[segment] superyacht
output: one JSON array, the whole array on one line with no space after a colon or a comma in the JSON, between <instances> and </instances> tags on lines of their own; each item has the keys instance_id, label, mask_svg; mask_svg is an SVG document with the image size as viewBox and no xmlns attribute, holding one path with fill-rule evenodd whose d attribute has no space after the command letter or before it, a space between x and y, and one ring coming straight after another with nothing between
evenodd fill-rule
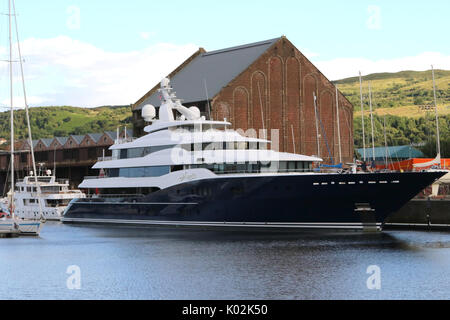
<instances>
[{"instance_id":1,"label":"superyacht","mask_svg":"<svg viewBox=\"0 0 450 320\"><path fill-rule=\"evenodd\" d=\"M100 170L99 177L86 177L79 187L87 191L90 196L84 199L74 199L65 211L62 221L66 223L123 224L133 225L205 227L285 229L289 228L336 229L364 229L368 226L380 231L385 219L425 188L442 176L443 172L416 172L404 173L396 172L374 173L337 172L325 173L316 171L323 159L316 157L275 151L270 146L272 141L249 136L232 129L230 122L206 120L197 107L184 107L172 90L169 79L162 79L160 92L162 103L157 113L155 107L148 105L143 108L142 115L146 122L150 123L145 129L146 135L135 140L119 141L111 147L113 158L95 164L94 169Z\"/></svg>"}]
</instances>

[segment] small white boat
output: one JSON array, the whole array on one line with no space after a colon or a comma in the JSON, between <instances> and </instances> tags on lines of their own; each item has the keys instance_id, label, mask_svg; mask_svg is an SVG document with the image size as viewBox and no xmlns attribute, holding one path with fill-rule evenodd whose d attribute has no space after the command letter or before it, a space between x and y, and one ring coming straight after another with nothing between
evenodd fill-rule
<instances>
[{"instance_id":1,"label":"small white boat","mask_svg":"<svg viewBox=\"0 0 450 320\"><path fill-rule=\"evenodd\" d=\"M26 235L37 236L39 235L44 222L38 219L25 219L17 217L14 213L11 215L9 207L9 203L8 198L0 199L0 235Z\"/></svg>"},{"instance_id":2,"label":"small white boat","mask_svg":"<svg viewBox=\"0 0 450 320\"><path fill-rule=\"evenodd\" d=\"M20 235L39 236L42 227L44 223L44 222L36 220L37 221L29 220L25 220L17 219L16 217L15 222L18 226L18 230Z\"/></svg>"}]
</instances>

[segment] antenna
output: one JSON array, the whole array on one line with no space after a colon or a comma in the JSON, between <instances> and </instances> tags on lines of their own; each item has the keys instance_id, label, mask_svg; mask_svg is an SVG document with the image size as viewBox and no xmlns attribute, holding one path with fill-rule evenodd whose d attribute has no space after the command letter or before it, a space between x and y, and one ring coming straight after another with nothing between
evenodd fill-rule
<instances>
[{"instance_id":1,"label":"antenna","mask_svg":"<svg viewBox=\"0 0 450 320\"><path fill-rule=\"evenodd\" d=\"M341 142L340 123L339 104L338 90L338 86L336 84L336 104L337 120L338 138L339 151L339 155L340 163L342 163L342 151Z\"/></svg>"},{"instance_id":2,"label":"antenna","mask_svg":"<svg viewBox=\"0 0 450 320\"><path fill-rule=\"evenodd\" d=\"M362 84L362 78L361 71L359 72L360 84L360 90L361 108L362 125L363 151L363 156L365 162L366 160L366 152L365 139L365 135L364 116L364 108L363 103Z\"/></svg>"}]
</instances>

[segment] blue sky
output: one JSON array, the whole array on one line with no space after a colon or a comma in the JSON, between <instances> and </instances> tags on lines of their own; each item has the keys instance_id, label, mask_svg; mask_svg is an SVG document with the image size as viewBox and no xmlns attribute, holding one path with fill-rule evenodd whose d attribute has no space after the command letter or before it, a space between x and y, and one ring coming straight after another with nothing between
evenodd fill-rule
<instances>
[{"instance_id":1,"label":"blue sky","mask_svg":"<svg viewBox=\"0 0 450 320\"><path fill-rule=\"evenodd\" d=\"M450 30L450 2L446 0L416 1L395 0L385 1L355 1L351 0L335 1L301 1L229 0L225 1L185 0L158 1L138 0L119 1L95 0L41 0L37 1L23 0L16 0L20 19L22 37L50 38L60 35L67 35L75 39L85 41L107 50L118 51L141 49L151 42L169 42L177 44L194 43L210 50L273 38L285 34L298 47L307 49L327 59L339 57L364 57L374 59L391 58L418 54L424 51L450 52L450 42L447 37ZM70 31L66 23L71 14L67 9L72 6L80 8L80 29ZM367 27L367 22L374 13L369 13L368 6L378 6L380 10L380 29L371 29ZM139 32L148 32L152 36L148 39L142 39Z\"/></svg>"},{"instance_id":2,"label":"blue sky","mask_svg":"<svg viewBox=\"0 0 450 320\"><path fill-rule=\"evenodd\" d=\"M200 46L208 51L278 37L284 34L331 79L356 75L359 69L366 73L392 71L401 67L420 70L433 63L443 69L450 68L450 42L448 36L450 29L450 0L412 1L399 0L391 1L355 1L351 0L335 1L306 1L226 0L157 1L131 0L126 1L86 0L16 0L21 40L24 40L24 56L28 54L29 80L42 78L30 88L36 104L55 104L90 105L114 103L131 103L152 86L153 82L176 66ZM117 88L112 82L105 86L100 79L108 76L108 70L118 67L119 62L123 68L114 73L119 86L127 77L127 88L138 87L126 97L120 98L116 95ZM145 75L125 75L126 69L138 73L140 68L136 66L127 66L129 58L136 63L145 61L141 68L150 68ZM0 47L7 45L6 17L2 16L0 26ZM0 9L3 13L7 10L7 0L1 0ZM101 69L97 71L95 59L102 61ZM76 69L83 72L83 78L77 77ZM95 79L86 77L86 73L96 74ZM58 59L58 52L63 52L63 59ZM91 56L97 57L88 64ZM38 62L47 67L37 67ZM53 62L63 60L62 65ZM157 58L161 61L146 61ZM85 93L85 99L78 98Z\"/></svg>"}]
</instances>

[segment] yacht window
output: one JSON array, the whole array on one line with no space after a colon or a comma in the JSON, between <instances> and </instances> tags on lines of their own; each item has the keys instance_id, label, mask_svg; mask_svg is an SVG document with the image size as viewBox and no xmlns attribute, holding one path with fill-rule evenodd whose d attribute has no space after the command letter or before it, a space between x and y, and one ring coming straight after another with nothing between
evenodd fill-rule
<instances>
[{"instance_id":1,"label":"yacht window","mask_svg":"<svg viewBox=\"0 0 450 320\"><path fill-rule=\"evenodd\" d=\"M289 164L289 171L291 172L295 171L296 167L296 162L290 161Z\"/></svg>"},{"instance_id":2,"label":"yacht window","mask_svg":"<svg viewBox=\"0 0 450 320\"><path fill-rule=\"evenodd\" d=\"M249 142L249 150L257 150L258 148L258 142Z\"/></svg>"},{"instance_id":3,"label":"yacht window","mask_svg":"<svg viewBox=\"0 0 450 320\"><path fill-rule=\"evenodd\" d=\"M247 166L244 162L244 164L237 164L237 171L240 173L245 173L247 168Z\"/></svg>"},{"instance_id":4,"label":"yacht window","mask_svg":"<svg viewBox=\"0 0 450 320\"><path fill-rule=\"evenodd\" d=\"M132 177L130 178L139 177L157 177L165 175L169 173L170 173L170 166L157 166L155 167L147 167L127 168L123 168L119 169L119 176L122 177Z\"/></svg>"},{"instance_id":5,"label":"yacht window","mask_svg":"<svg viewBox=\"0 0 450 320\"><path fill-rule=\"evenodd\" d=\"M48 187L42 187L41 189L43 193L59 193L60 189L59 186L50 186Z\"/></svg>"},{"instance_id":6,"label":"yacht window","mask_svg":"<svg viewBox=\"0 0 450 320\"><path fill-rule=\"evenodd\" d=\"M112 156L113 160L118 160L120 156L120 150L114 149L116 150L112 150Z\"/></svg>"}]
</instances>

